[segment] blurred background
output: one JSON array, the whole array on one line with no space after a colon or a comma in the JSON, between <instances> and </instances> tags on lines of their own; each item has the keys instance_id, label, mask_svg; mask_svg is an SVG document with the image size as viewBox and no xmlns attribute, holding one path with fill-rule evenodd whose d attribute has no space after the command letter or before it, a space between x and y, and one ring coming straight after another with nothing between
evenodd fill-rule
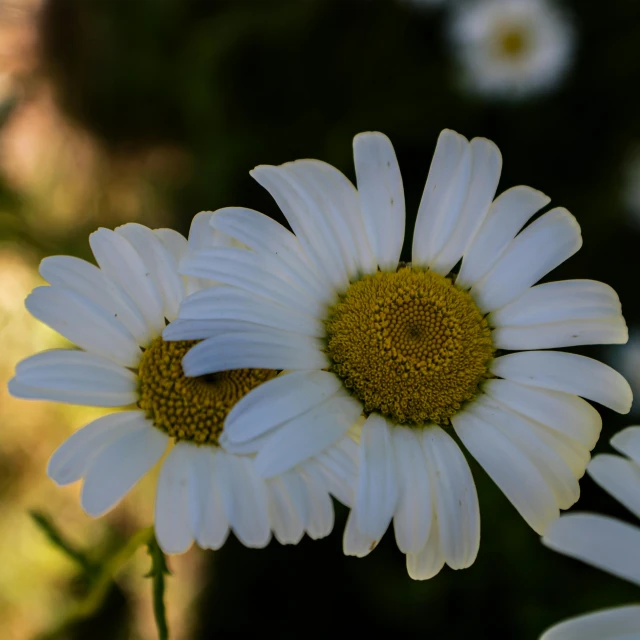
<instances>
[{"instance_id":1,"label":"blurred background","mask_svg":"<svg viewBox=\"0 0 640 640\"><path fill-rule=\"evenodd\" d=\"M538 0L228 0L0 0L0 435L0 616L3 639L155 639L146 552L138 550L95 595L92 574L51 545L28 511L43 511L94 566L105 562L133 532L152 523L154 478L147 478L108 517L93 521L80 510L77 485L59 489L45 475L46 462L56 446L100 411L9 398L5 388L17 361L39 350L61 345L55 334L25 313L23 300L39 284L38 261L49 254L70 254L91 260L87 237L96 228L130 221L187 232L194 213L234 205L255 208L282 220L273 202L247 174L255 166L313 156L333 164L354 180L350 141L358 131L381 130L392 139L402 168L411 230L437 137L443 128L494 140L503 153L504 167L499 191L521 183L541 189L576 216L583 230L584 249L553 273L553 279L592 277L617 289L633 336L630 346L578 350L614 364L640 392L640 307L638 291L640 221L640 4L635 0L553 2ZM257 551L245 549L233 538L218 552L192 551L169 559L167 605L171 638L196 640L242 633L278 633L281 637L358 632L393 632L437 638L536 638L546 626L571 615L639 599L635 587L546 549L476 463L471 462L480 497L483 533L479 557L470 569L455 573L446 567L436 579L421 583L410 580L390 532L367 559L344 558L340 550L346 510L339 505L334 533L325 540ZM630 519L625 510L586 477L578 507ZM596 451L609 451L608 439L619 429L639 419L603 411L605 430Z\"/></svg>"}]
</instances>

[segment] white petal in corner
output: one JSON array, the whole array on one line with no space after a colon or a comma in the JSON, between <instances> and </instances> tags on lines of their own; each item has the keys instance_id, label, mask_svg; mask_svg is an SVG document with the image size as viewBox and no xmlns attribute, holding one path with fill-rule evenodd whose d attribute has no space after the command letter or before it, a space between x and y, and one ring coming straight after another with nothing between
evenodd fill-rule
<instances>
[{"instance_id":1,"label":"white petal in corner","mask_svg":"<svg viewBox=\"0 0 640 640\"><path fill-rule=\"evenodd\" d=\"M238 538L246 547L261 548L267 545L271 536L268 513L268 497L265 483L257 474L254 468L253 462L250 458L232 455L217 449L215 459L215 484L220 489L226 514L232 529Z\"/></svg>"},{"instance_id":2,"label":"white petal in corner","mask_svg":"<svg viewBox=\"0 0 640 640\"><path fill-rule=\"evenodd\" d=\"M239 333L226 333L209 338L195 345L183 358L183 368L187 376L195 376L229 370L247 368L263 368L279 370L313 370L326 368L329 364L326 354L321 351L321 344L317 339L297 334L292 334L267 327L256 326L256 330Z\"/></svg>"},{"instance_id":3,"label":"white petal in corner","mask_svg":"<svg viewBox=\"0 0 640 640\"><path fill-rule=\"evenodd\" d=\"M151 427L142 411L128 411L114 413L98 418L73 434L55 451L48 462L47 475L60 486L72 483L82 478L86 473L95 457L107 446L127 434Z\"/></svg>"},{"instance_id":4,"label":"white petal in corner","mask_svg":"<svg viewBox=\"0 0 640 640\"><path fill-rule=\"evenodd\" d=\"M499 150L493 142L483 138L475 138L470 142L471 162L471 175L467 196L458 221L451 235L431 265L431 269L446 276L462 257L471 242L478 232L489 211L499 181L502 165L502 158Z\"/></svg>"},{"instance_id":5,"label":"white petal in corner","mask_svg":"<svg viewBox=\"0 0 640 640\"><path fill-rule=\"evenodd\" d=\"M541 636L539 640L637 640L640 627L640 606L632 605L607 609L566 620L550 628Z\"/></svg>"},{"instance_id":6,"label":"white petal in corner","mask_svg":"<svg viewBox=\"0 0 640 640\"><path fill-rule=\"evenodd\" d=\"M82 508L93 517L101 516L123 498L139 480L144 475L159 461L167 448L168 440L167 435L149 424L146 428L129 432L107 446L93 459L85 477L81 498Z\"/></svg>"},{"instance_id":7,"label":"white petal in corner","mask_svg":"<svg viewBox=\"0 0 640 640\"><path fill-rule=\"evenodd\" d=\"M277 426L294 418L329 399L341 388L341 383L335 375L324 371L300 371L281 375L259 386L243 397L232 409L226 418L224 433L229 442L240 443L261 436Z\"/></svg>"},{"instance_id":8,"label":"white petal in corner","mask_svg":"<svg viewBox=\"0 0 640 640\"><path fill-rule=\"evenodd\" d=\"M433 508L431 494L431 486L428 469L428 463L422 450L421 442L415 429L395 426L392 432L393 443L396 456L396 465L399 493L398 501L393 518L396 542L402 553L417 553L425 546L432 523Z\"/></svg>"},{"instance_id":9,"label":"white petal in corner","mask_svg":"<svg viewBox=\"0 0 640 640\"><path fill-rule=\"evenodd\" d=\"M456 285L464 290L468 289L485 276L503 254L509 244L524 225L534 214L550 202L550 198L538 191L526 186L518 186L507 190L498 197L493 203L482 226L464 255L461 267L456 280Z\"/></svg>"},{"instance_id":10,"label":"white petal in corner","mask_svg":"<svg viewBox=\"0 0 640 640\"><path fill-rule=\"evenodd\" d=\"M553 550L580 560L607 572L632 582L640 586L640 557L637 552L640 547L640 529L615 519L590 513L571 513L550 524L541 540L545 545Z\"/></svg>"},{"instance_id":11,"label":"white petal in corner","mask_svg":"<svg viewBox=\"0 0 640 640\"><path fill-rule=\"evenodd\" d=\"M170 452L163 464L159 475L157 489L155 505L155 530L159 546L166 554L178 554L186 552L193 543L193 522L190 516L190 503L197 497L192 495L193 489L189 481L193 461L190 455L197 448L185 443L178 443Z\"/></svg>"},{"instance_id":12,"label":"white petal in corner","mask_svg":"<svg viewBox=\"0 0 640 640\"><path fill-rule=\"evenodd\" d=\"M475 458L514 506L525 520L537 533L542 534L549 523L560 515L555 495L530 460L500 431L474 414L471 405L469 409L460 412L451 419L457 435L471 454Z\"/></svg>"},{"instance_id":13,"label":"white petal in corner","mask_svg":"<svg viewBox=\"0 0 640 640\"><path fill-rule=\"evenodd\" d=\"M348 556L353 556L361 558L367 556L376 547L378 540L370 538L360 532L356 523L356 510L352 509L349 514L343 537L343 553Z\"/></svg>"},{"instance_id":14,"label":"white petal in corner","mask_svg":"<svg viewBox=\"0 0 640 640\"><path fill-rule=\"evenodd\" d=\"M441 548L447 563L452 569L460 569L468 567L474 562L478 552L480 541L480 516L476 490L472 475L464 455L454 440L442 429L436 425L423 428L422 439L422 446L427 461L435 504Z\"/></svg>"},{"instance_id":15,"label":"white petal in corner","mask_svg":"<svg viewBox=\"0 0 640 640\"><path fill-rule=\"evenodd\" d=\"M356 135L353 142L354 160L361 211L368 240L379 266L382 271L396 271L404 239L405 221L405 205L402 179L396 156L390 140L380 132L368 132Z\"/></svg>"},{"instance_id":16,"label":"white petal in corner","mask_svg":"<svg viewBox=\"0 0 640 640\"><path fill-rule=\"evenodd\" d=\"M392 428L383 417L377 414L371 414L364 423L360 443L359 472L356 497L356 521L358 528L364 535L374 539L380 539L389 525L394 514L398 500L398 481L395 454L391 432Z\"/></svg>"},{"instance_id":17,"label":"white petal in corner","mask_svg":"<svg viewBox=\"0 0 640 640\"><path fill-rule=\"evenodd\" d=\"M31 314L81 348L95 354L101 355L123 366L134 367L138 364L142 353L134 337L113 314L92 300L72 290L53 286L36 287L26 300L25 305Z\"/></svg>"},{"instance_id":18,"label":"white petal in corner","mask_svg":"<svg viewBox=\"0 0 640 640\"><path fill-rule=\"evenodd\" d=\"M269 437L255 459L255 466L258 473L265 478L273 477L288 470L319 453L343 437L348 430L356 421L362 410L360 402L347 395L336 395L323 403L298 416L280 427Z\"/></svg>"},{"instance_id":19,"label":"white petal in corner","mask_svg":"<svg viewBox=\"0 0 640 640\"><path fill-rule=\"evenodd\" d=\"M640 467L630 460L616 455L606 454L599 454L593 458L588 467L589 475L603 488L638 517L640 519Z\"/></svg>"},{"instance_id":20,"label":"white petal in corner","mask_svg":"<svg viewBox=\"0 0 640 640\"><path fill-rule=\"evenodd\" d=\"M474 285L470 292L482 312L489 312L497 309L516 299L535 283L578 251L582 244L579 225L573 216L565 209L557 208L543 215L522 231L508 246L501 257L485 277Z\"/></svg>"},{"instance_id":21,"label":"white petal in corner","mask_svg":"<svg viewBox=\"0 0 640 640\"><path fill-rule=\"evenodd\" d=\"M75 350L51 350L36 354L20 362L16 368L16 375L8 384L9 392L15 397L46 400L89 406L114 407L125 406L135 402L138 398L137 377L134 373L101 356Z\"/></svg>"},{"instance_id":22,"label":"white petal in corner","mask_svg":"<svg viewBox=\"0 0 640 640\"><path fill-rule=\"evenodd\" d=\"M422 549L417 553L409 553L406 557L406 563L408 574L413 580L427 580L437 575L445 564L445 559L440 541L439 527L435 513L428 540Z\"/></svg>"},{"instance_id":23,"label":"white petal in corner","mask_svg":"<svg viewBox=\"0 0 640 640\"><path fill-rule=\"evenodd\" d=\"M554 390L577 395L604 405L619 413L625 414L630 411L632 400L632 391L626 380L612 368L596 360L579 355L561 352L530 351L505 355L495 359L491 364L491 372L495 375L524 385Z\"/></svg>"},{"instance_id":24,"label":"white petal in corner","mask_svg":"<svg viewBox=\"0 0 640 640\"><path fill-rule=\"evenodd\" d=\"M636 426L628 427L615 434L610 441L611 446L629 457L638 465L640 465L640 427Z\"/></svg>"},{"instance_id":25,"label":"white petal in corner","mask_svg":"<svg viewBox=\"0 0 640 640\"><path fill-rule=\"evenodd\" d=\"M469 144L466 138L450 130L443 130L439 137L418 211L414 233L412 252L412 263L417 266L428 267L445 245L457 223L468 191L471 172L471 153Z\"/></svg>"}]
</instances>

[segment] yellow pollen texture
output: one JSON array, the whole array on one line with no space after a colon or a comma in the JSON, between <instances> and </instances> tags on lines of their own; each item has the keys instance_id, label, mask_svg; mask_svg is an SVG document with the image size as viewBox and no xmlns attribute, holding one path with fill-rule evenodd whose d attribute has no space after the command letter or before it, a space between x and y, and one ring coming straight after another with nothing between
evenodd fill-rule
<instances>
[{"instance_id":1,"label":"yellow pollen texture","mask_svg":"<svg viewBox=\"0 0 640 640\"><path fill-rule=\"evenodd\" d=\"M362 402L366 413L377 412L397 423L418 426L428 422L444 424L468 401L476 396L479 383L488 375L488 365L494 354L490 331L486 321L468 293L458 290L450 280L433 272L404 267L394 273L379 272L353 283L332 310L327 321L327 353L331 360L331 370L341 378L348 390Z\"/></svg>"},{"instance_id":2,"label":"yellow pollen texture","mask_svg":"<svg viewBox=\"0 0 640 640\"><path fill-rule=\"evenodd\" d=\"M233 406L252 389L277 375L276 371L264 369L243 369L227 371L200 377L188 378L184 375L181 364L182 358L198 341L165 342L162 338L156 338L144 353L139 368L140 398L138 404L155 426L177 440L188 440L200 444L217 445L226 417Z\"/></svg>"}]
</instances>

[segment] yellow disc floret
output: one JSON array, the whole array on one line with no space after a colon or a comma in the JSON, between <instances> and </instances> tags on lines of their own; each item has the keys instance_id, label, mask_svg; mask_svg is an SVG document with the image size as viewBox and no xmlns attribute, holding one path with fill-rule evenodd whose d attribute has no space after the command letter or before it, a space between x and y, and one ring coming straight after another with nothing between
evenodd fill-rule
<instances>
[{"instance_id":1,"label":"yellow disc floret","mask_svg":"<svg viewBox=\"0 0 640 640\"><path fill-rule=\"evenodd\" d=\"M378 412L400 424L419 425L429 422L445 425L464 403L474 398L478 391L478 384L488 375L488 366L494 351L487 322L469 294L455 287L451 280L433 272L404 267L395 273L379 272L353 283L332 309L327 322L327 353L331 361L331 370L339 377L354 396L361 400L367 413Z\"/></svg>"},{"instance_id":2,"label":"yellow disc floret","mask_svg":"<svg viewBox=\"0 0 640 640\"><path fill-rule=\"evenodd\" d=\"M195 345L196 341L167 342L157 337L144 353L139 367L140 397L138 404L158 428L177 440L189 440L199 444L217 445L226 417L233 406L252 389L277 375L276 371L264 369L243 369L227 371L188 379L182 371L181 361L187 351Z\"/></svg>"},{"instance_id":3,"label":"yellow disc floret","mask_svg":"<svg viewBox=\"0 0 640 640\"><path fill-rule=\"evenodd\" d=\"M496 35L496 43L499 56L513 60L521 59L530 48L530 34L524 25L512 24L501 24L497 26Z\"/></svg>"}]
</instances>

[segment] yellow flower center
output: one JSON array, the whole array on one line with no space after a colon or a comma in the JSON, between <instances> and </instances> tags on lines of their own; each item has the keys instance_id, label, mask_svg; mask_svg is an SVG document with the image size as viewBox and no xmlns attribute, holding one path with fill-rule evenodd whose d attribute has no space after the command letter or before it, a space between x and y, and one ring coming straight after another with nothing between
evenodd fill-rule
<instances>
[{"instance_id":1,"label":"yellow flower center","mask_svg":"<svg viewBox=\"0 0 640 640\"><path fill-rule=\"evenodd\" d=\"M522 57L529 47L530 41L530 37L527 31L523 26L517 25L501 25L497 30L496 37L499 51L502 57L508 58L514 60Z\"/></svg>"},{"instance_id":2,"label":"yellow flower center","mask_svg":"<svg viewBox=\"0 0 640 640\"><path fill-rule=\"evenodd\" d=\"M377 412L398 423L418 426L430 422L445 425L465 402L473 399L478 391L478 385L488 374L488 365L494 353L489 326L469 294L456 288L449 279L430 271L404 267L394 273L379 272L353 283L332 309L327 322L327 353L331 360L331 370L338 376L349 391L362 402L366 413Z\"/></svg>"},{"instance_id":3,"label":"yellow flower center","mask_svg":"<svg viewBox=\"0 0 640 640\"><path fill-rule=\"evenodd\" d=\"M190 379L184 375L181 364L182 358L198 341L165 342L161 337L155 339L144 353L139 368L140 397L138 404L155 426L177 440L187 440L202 444L217 445L226 417L233 406L249 391L277 375L276 371L264 369L242 369L222 372Z\"/></svg>"}]
</instances>

